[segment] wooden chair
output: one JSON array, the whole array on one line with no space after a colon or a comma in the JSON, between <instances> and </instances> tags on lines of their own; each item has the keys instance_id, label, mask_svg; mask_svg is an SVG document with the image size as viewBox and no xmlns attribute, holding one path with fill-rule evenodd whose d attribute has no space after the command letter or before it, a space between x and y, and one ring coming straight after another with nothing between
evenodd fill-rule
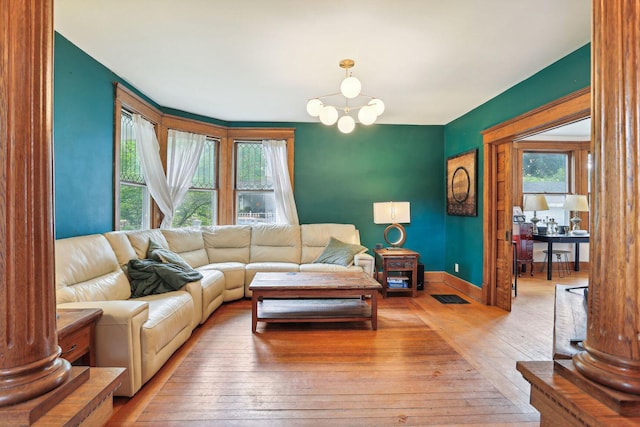
<instances>
[{"instance_id":1,"label":"wooden chair","mask_svg":"<svg viewBox=\"0 0 640 427\"><path fill-rule=\"evenodd\" d=\"M519 232L514 236L514 240L516 243L516 267L518 276L520 276L523 270L526 274L526 264L530 264L530 275L534 276L533 261L533 247L534 243L533 238L533 223L519 223Z\"/></svg>"}]
</instances>

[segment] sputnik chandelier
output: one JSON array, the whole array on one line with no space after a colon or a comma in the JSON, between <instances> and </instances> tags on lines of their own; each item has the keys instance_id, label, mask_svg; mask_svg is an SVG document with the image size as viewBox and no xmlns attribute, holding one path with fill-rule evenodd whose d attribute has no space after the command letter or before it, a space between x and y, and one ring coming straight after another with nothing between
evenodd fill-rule
<instances>
[{"instance_id":1,"label":"sputnik chandelier","mask_svg":"<svg viewBox=\"0 0 640 427\"><path fill-rule=\"evenodd\" d=\"M355 127L355 120L351 115L354 111L358 111L357 116L361 124L365 125L369 125L375 122L377 118L384 112L385 106L382 100L361 93L361 82L355 77L353 77L349 70L356 64L352 59L344 59L340 61L339 66L345 70L346 76L343 80L340 86L340 92L321 96L309 100L307 104L307 111L311 116L319 118L320 122L326 125L332 125L337 122L338 129L343 133L347 134L353 131ZM341 95L345 98L344 107L337 107L323 103L323 100L334 97ZM339 117L339 109L345 114Z\"/></svg>"}]
</instances>

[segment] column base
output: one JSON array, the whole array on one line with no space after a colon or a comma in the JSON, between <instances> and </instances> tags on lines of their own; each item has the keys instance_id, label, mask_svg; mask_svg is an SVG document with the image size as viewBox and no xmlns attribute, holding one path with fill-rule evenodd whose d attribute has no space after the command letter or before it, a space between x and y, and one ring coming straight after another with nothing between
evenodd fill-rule
<instances>
[{"instance_id":1,"label":"column base","mask_svg":"<svg viewBox=\"0 0 640 427\"><path fill-rule=\"evenodd\" d=\"M0 408L9 405L16 404L36 398L54 389L66 381L69 376L71 367L68 361L59 357L59 351L46 358L31 364L9 369L5 369L0 372Z\"/></svg>"},{"instance_id":2,"label":"column base","mask_svg":"<svg viewBox=\"0 0 640 427\"><path fill-rule=\"evenodd\" d=\"M24 402L6 407L0 408L0 416L3 423L8 422L7 426L26 426L31 425L64 399L81 385L88 380L90 376L90 372L88 367L75 367L71 369L71 375L58 387L40 396Z\"/></svg>"},{"instance_id":3,"label":"column base","mask_svg":"<svg viewBox=\"0 0 640 427\"><path fill-rule=\"evenodd\" d=\"M531 385L530 403L541 413L540 425L546 427L556 426L577 427L600 427L640 425L640 416L624 415L619 412L634 412L631 408L640 401L640 396L631 395L609 389L593 382L579 373L574 367L571 359L561 361L517 362L517 368ZM617 405L617 410L611 407Z\"/></svg>"},{"instance_id":4,"label":"column base","mask_svg":"<svg viewBox=\"0 0 640 427\"><path fill-rule=\"evenodd\" d=\"M608 354L603 353L591 347L587 340L582 344L586 351L573 355L573 361L577 369L581 374L598 383L622 392L640 395L640 363L628 361Z\"/></svg>"}]
</instances>

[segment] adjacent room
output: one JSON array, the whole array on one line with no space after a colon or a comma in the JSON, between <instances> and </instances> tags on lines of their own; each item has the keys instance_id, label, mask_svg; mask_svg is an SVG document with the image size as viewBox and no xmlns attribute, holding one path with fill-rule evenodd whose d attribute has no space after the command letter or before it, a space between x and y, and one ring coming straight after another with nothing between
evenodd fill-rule
<instances>
[{"instance_id":1,"label":"adjacent room","mask_svg":"<svg viewBox=\"0 0 640 427\"><path fill-rule=\"evenodd\" d=\"M640 350L634 327L638 323L635 234L638 164L637 75L637 45L640 5L634 1L543 0L369 1L151 1L9 0L3 11L0 116L4 183L0 233L3 278L0 410L9 425L345 425L607 425L640 423L640 385L633 380Z\"/></svg>"}]
</instances>

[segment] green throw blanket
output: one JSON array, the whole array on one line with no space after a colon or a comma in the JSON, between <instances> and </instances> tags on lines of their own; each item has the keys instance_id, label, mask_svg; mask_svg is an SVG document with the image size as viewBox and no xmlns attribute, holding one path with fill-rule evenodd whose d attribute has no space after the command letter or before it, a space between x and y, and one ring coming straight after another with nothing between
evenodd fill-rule
<instances>
[{"instance_id":1,"label":"green throw blanket","mask_svg":"<svg viewBox=\"0 0 640 427\"><path fill-rule=\"evenodd\" d=\"M128 262L128 274L131 281L131 297L134 298L178 290L187 283L197 281L203 278L201 273L188 266L171 263L165 263L158 261L147 259L133 259Z\"/></svg>"}]
</instances>

